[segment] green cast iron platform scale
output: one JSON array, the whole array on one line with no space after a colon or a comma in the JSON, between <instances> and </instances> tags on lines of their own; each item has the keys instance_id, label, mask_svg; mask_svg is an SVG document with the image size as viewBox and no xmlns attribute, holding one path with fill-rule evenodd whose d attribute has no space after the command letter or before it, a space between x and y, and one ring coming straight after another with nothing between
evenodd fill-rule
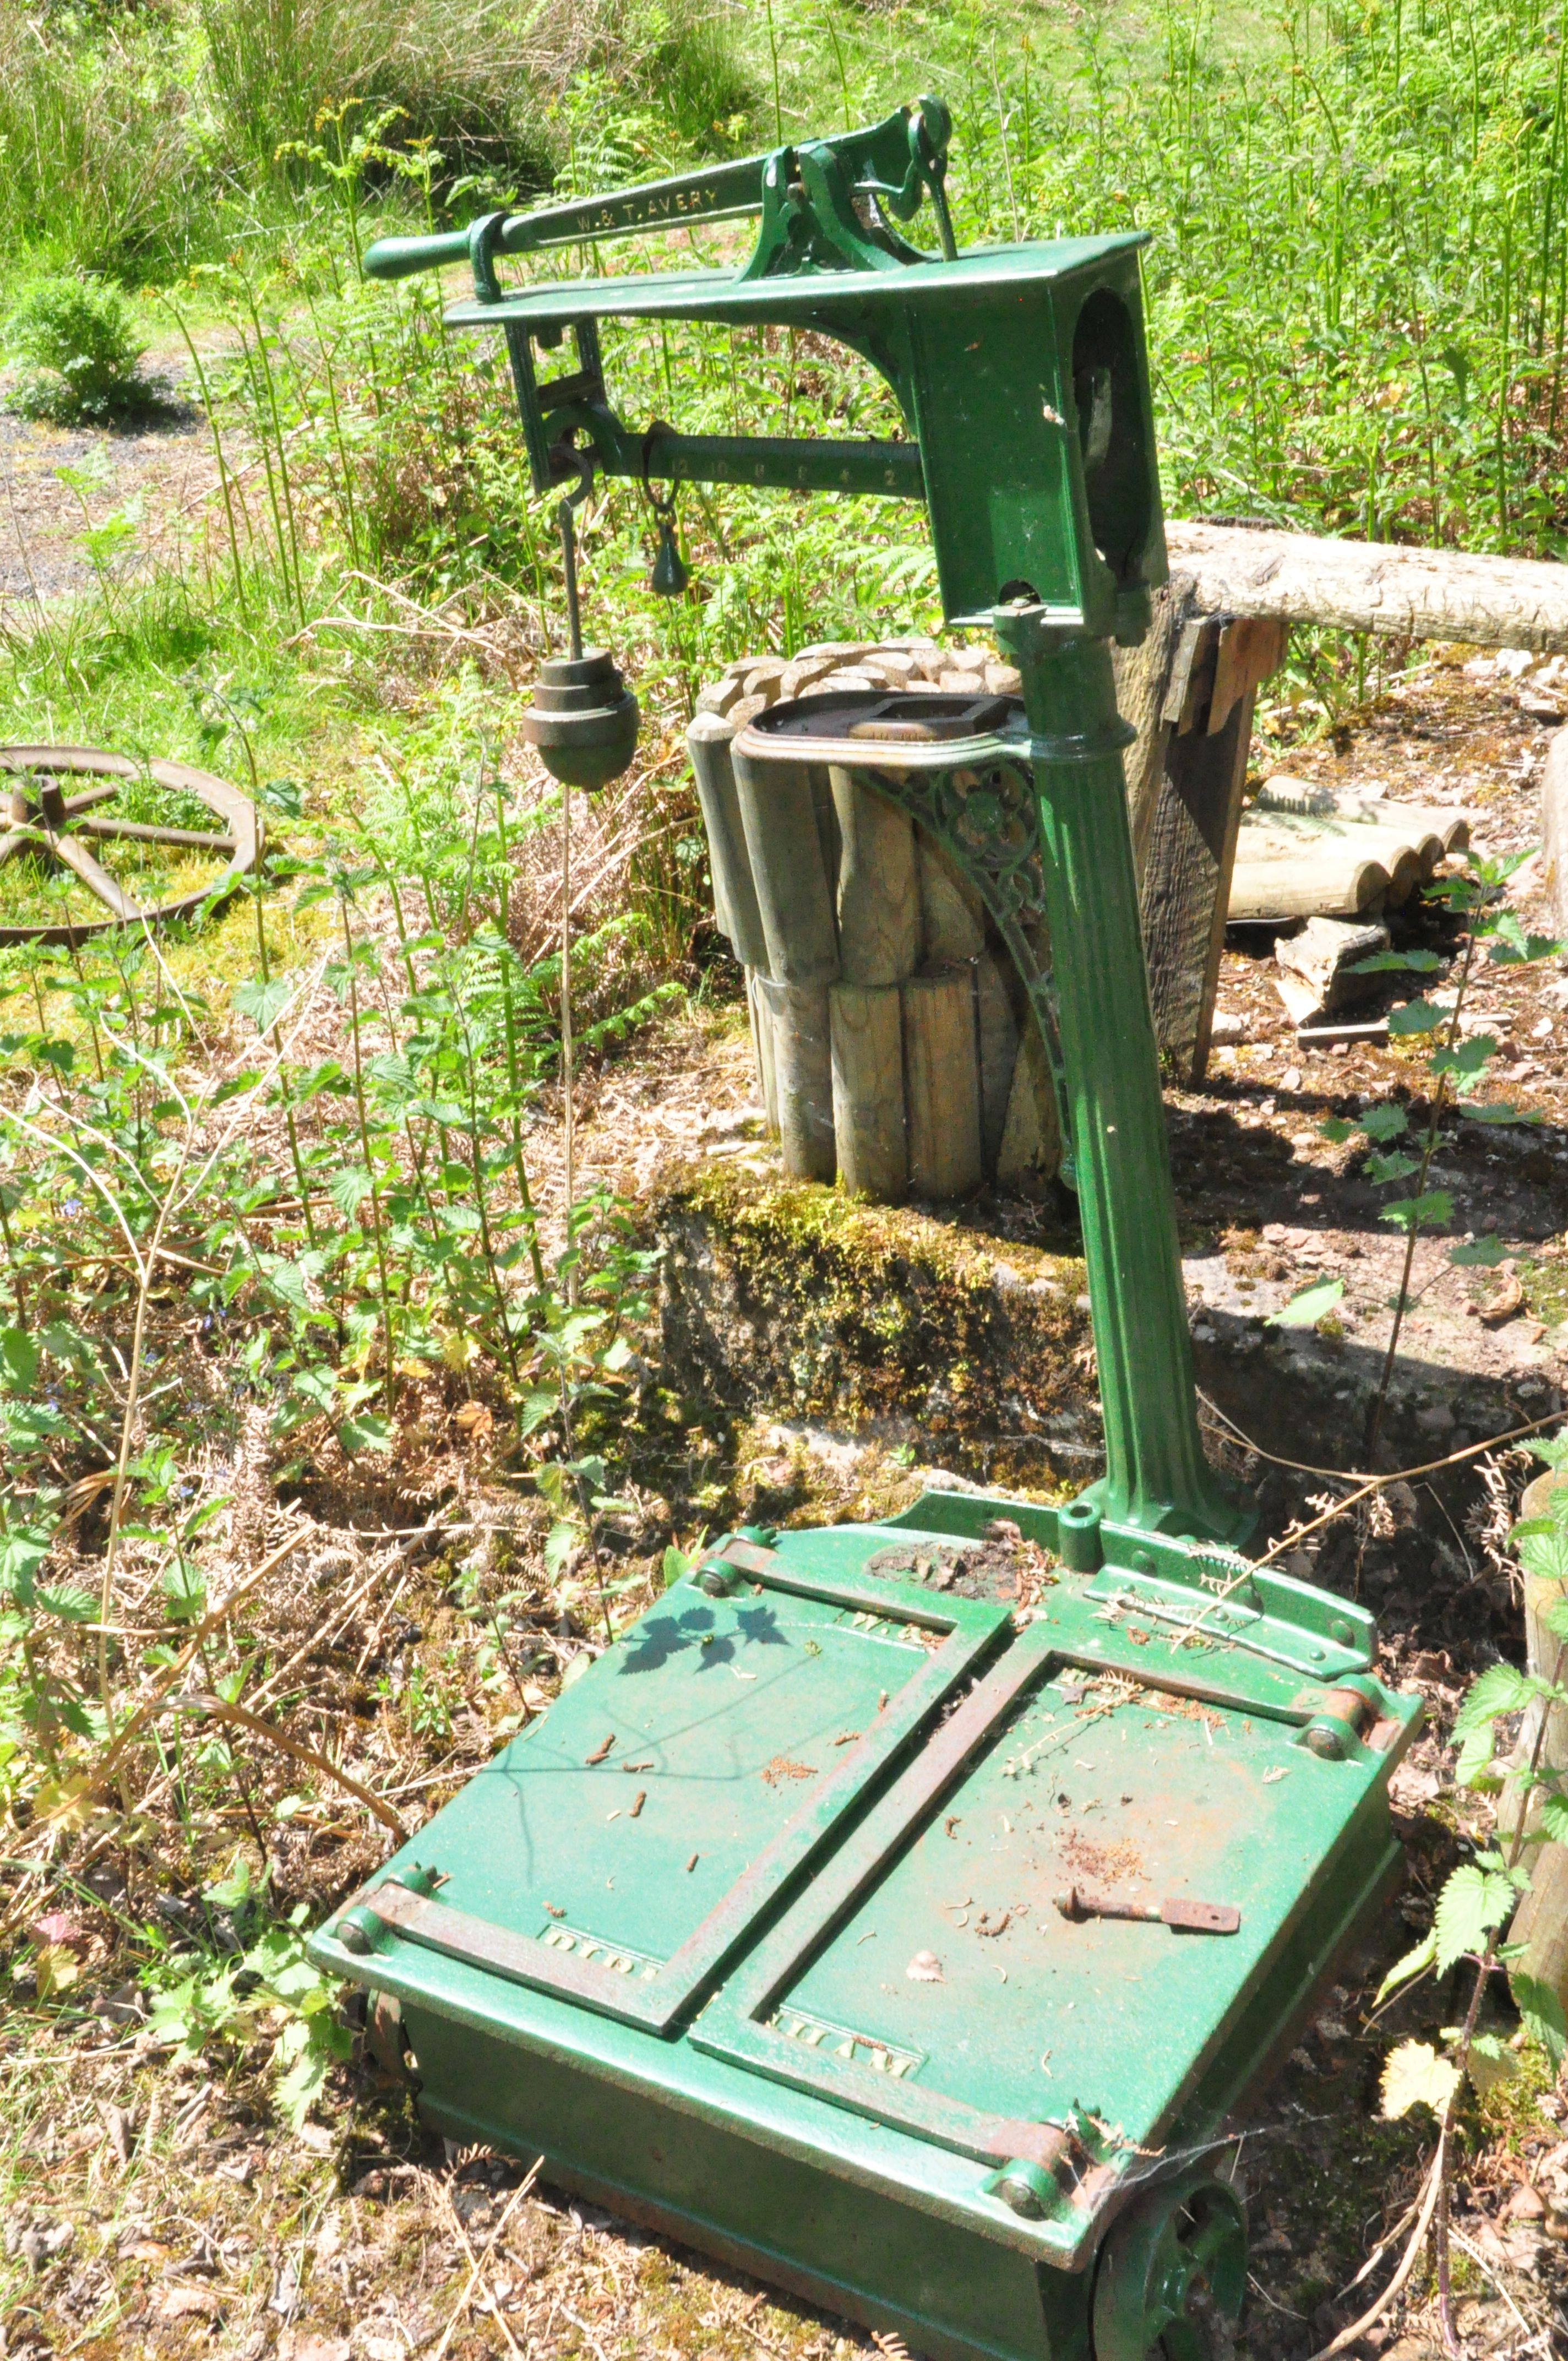
<instances>
[{"instance_id":1,"label":"green cast iron platform scale","mask_svg":"<svg viewBox=\"0 0 1568 2361\"><path fill-rule=\"evenodd\" d=\"M477 298L448 316L504 330L539 488L589 470L911 493L927 500L948 620L987 622L1023 674L1023 704L819 698L773 710L736 745L751 758L844 761L938 830L1006 924L1021 863L1037 864L1050 925L1050 972L1027 978L1054 1040L1083 1233L1105 1425L1106 1477L1059 1510L941 1490L883 1525L729 1535L469 1784L313 1941L317 1962L370 1989L383 2054L405 2053L428 2121L456 2140L492 2142L623 2214L952 2361L1187 2361L1206 2306L1234 2315L1245 2290L1245 2218L1218 2161L1224 2117L1298 2024L1325 1971L1396 1872L1387 1784L1420 1710L1372 1676L1376 1631L1364 1609L1245 1560L1250 1515L1203 1461L1128 832L1108 637L1137 638L1165 567L1134 239L954 251L944 209L945 111L926 100L879 127L620 195L371 250L372 273L471 257ZM595 321L656 316L809 324L868 355L900 394L912 439L880 446L633 433L607 403ZM502 289L495 254L748 208L763 214L757 252L742 269ZM606 657L576 644L560 675L601 749ZM571 329L580 366L552 392L532 358ZM901 238L926 192L936 202L946 259Z\"/></svg>"}]
</instances>

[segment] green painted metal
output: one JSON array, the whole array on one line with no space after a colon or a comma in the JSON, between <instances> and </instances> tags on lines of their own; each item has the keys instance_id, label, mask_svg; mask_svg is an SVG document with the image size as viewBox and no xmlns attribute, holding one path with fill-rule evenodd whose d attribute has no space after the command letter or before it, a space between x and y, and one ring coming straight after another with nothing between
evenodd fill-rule
<instances>
[{"instance_id":1,"label":"green painted metal","mask_svg":"<svg viewBox=\"0 0 1568 2361\"><path fill-rule=\"evenodd\" d=\"M503 330L536 489L575 476L586 457L610 475L924 497L929 516L948 619L988 624L992 609L1018 588L1091 631L1135 640L1146 626L1149 592L1165 578L1163 533L1141 317L1136 233L957 252L942 200L949 124L942 103L927 97L869 130L779 148L764 157L528 215L488 214L460 234L379 242L365 257L368 275L388 278L468 259L475 297L448 310L451 325ZM822 335L863 355L895 391L910 440L884 442L685 435L657 422L630 425L617 413L608 392L597 323L609 317L781 325ZM739 268L503 287L496 258L754 212L762 216L756 248ZM934 255L902 237L892 223L913 220L925 198L933 203L944 251ZM542 379L535 351L557 348L570 332L576 366Z\"/></svg>"},{"instance_id":2,"label":"green painted metal","mask_svg":"<svg viewBox=\"0 0 1568 2361\"><path fill-rule=\"evenodd\" d=\"M1062 1575L1027 1622L867 1565L940 1538L954 1496L931 1495L898 1523L789 1534L718 1574L724 1597L683 1581L438 1816L313 1944L320 1962L399 2001L428 2118L455 2137L492 2139L623 2212L941 2355L1044 2361L1088 2355L1100 2240L1141 2196L1153 2148L1176 2167L1204 2143L1301 2012L1328 1963L1393 1869L1386 1784L1420 1711L1360 1672L1378 1739L1327 1761L1306 1743L1328 1691L1244 1642L1297 1628L1288 1593L1235 1637L1167 1632L1091 1576ZM1074 1874L1238 1905L1241 1931L1221 1941L1139 1922L1065 1920L1052 1897ZM497 1935L537 1951L519 1971L489 1956ZM1017 1506L963 1496L971 1526Z\"/></svg>"},{"instance_id":3,"label":"green painted metal","mask_svg":"<svg viewBox=\"0 0 1568 2361\"><path fill-rule=\"evenodd\" d=\"M1134 236L955 252L944 202L947 112L929 99L866 131L526 216L488 215L457 238L387 242L367 259L384 277L466 258L476 293L450 320L503 331L537 487L611 474L924 497L948 618L991 624L1021 671L1024 698L959 715L938 744L856 740L868 717L829 697L766 719L736 742L765 761L824 706L864 775L933 830L981 889L1026 981L1054 1056L1080 1198L1106 1431L1106 1477L1060 1510L942 1491L882 1525L731 1537L620 1639L312 1940L314 1959L376 1993L378 2048L402 2037L426 2118L455 2139L491 2141L626 2214L949 2361L1191 2361L1197 2289L1223 2313L1239 2301L1245 2228L1213 2152L1228 2112L1299 2023L1327 1968L1397 1872L1387 1785L1420 1712L1374 1677L1376 1631L1365 1611L1238 1555L1249 1516L1201 1451L1152 1022L1141 950L1108 638L1136 639L1165 563ZM808 327L866 355L898 393L910 439L880 444L698 436L623 422L608 398L598 323L608 317ZM742 212L761 215L756 248L740 269L503 288L497 258ZM942 1588L942 1544L982 1538L1003 1517L1058 1566L1031 1610ZM1235 1930L1184 1933L1162 1904L1222 1904ZM1153 1915L1065 1915L1054 1897L1074 1885ZM571 335L576 366L542 380L536 359ZM929 201L943 254L901 235Z\"/></svg>"}]
</instances>

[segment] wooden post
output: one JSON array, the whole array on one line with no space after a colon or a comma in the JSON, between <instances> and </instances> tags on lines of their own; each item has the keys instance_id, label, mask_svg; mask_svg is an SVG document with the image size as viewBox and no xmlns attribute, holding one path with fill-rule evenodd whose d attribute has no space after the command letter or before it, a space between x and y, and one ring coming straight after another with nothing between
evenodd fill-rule
<instances>
[{"instance_id":1,"label":"wooden post","mask_svg":"<svg viewBox=\"0 0 1568 2361\"><path fill-rule=\"evenodd\" d=\"M1165 708L1179 647L1191 614L1192 578L1175 573L1154 598L1150 629L1137 646L1113 651L1118 711L1138 734L1124 756L1135 871L1142 884L1170 728Z\"/></svg>"},{"instance_id":2,"label":"wooden post","mask_svg":"<svg viewBox=\"0 0 1568 2361\"><path fill-rule=\"evenodd\" d=\"M1029 1016L1020 1039L996 1169L997 1185L1010 1194L1038 1199L1060 1164L1059 1118L1047 1058L1036 1021Z\"/></svg>"},{"instance_id":3,"label":"wooden post","mask_svg":"<svg viewBox=\"0 0 1568 2361\"><path fill-rule=\"evenodd\" d=\"M983 906L978 890L965 879L944 850L924 828L917 831L920 903L923 917L926 961L934 966L975 959L985 948Z\"/></svg>"},{"instance_id":4,"label":"wooden post","mask_svg":"<svg viewBox=\"0 0 1568 2361\"><path fill-rule=\"evenodd\" d=\"M996 956L986 950L974 962L983 1166L987 1176L995 1176L1005 1127L1020 1037L1020 1024L1008 978ZM1013 969L1014 983L1022 983Z\"/></svg>"},{"instance_id":5,"label":"wooden post","mask_svg":"<svg viewBox=\"0 0 1568 2361\"><path fill-rule=\"evenodd\" d=\"M1134 675L1146 713L1152 715L1159 653L1166 650L1168 667L1158 710L1165 733L1157 771L1152 750L1129 784L1137 799L1130 812L1136 854L1141 843L1140 886L1141 911L1157 1041L1182 1081L1200 1081L1206 1068L1257 686L1283 654L1285 627L1278 622L1197 616L1186 611L1191 585L1181 576L1156 601L1182 610L1157 619L1147 666ZM1150 749L1158 733L1148 720Z\"/></svg>"},{"instance_id":6,"label":"wooden post","mask_svg":"<svg viewBox=\"0 0 1568 2361\"><path fill-rule=\"evenodd\" d=\"M833 1121L839 1169L846 1188L881 1202L896 1202L905 1194L909 1175L905 1121L901 1001L899 984L865 985L841 982L829 989Z\"/></svg>"},{"instance_id":7,"label":"wooden post","mask_svg":"<svg viewBox=\"0 0 1568 2361\"><path fill-rule=\"evenodd\" d=\"M799 763L752 762L742 756L732 758L738 802L766 950L765 972L776 984L824 984L838 978L839 958L832 895L818 833L816 799L810 767Z\"/></svg>"},{"instance_id":8,"label":"wooden post","mask_svg":"<svg viewBox=\"0 0 1568 2361\"><path fill-rule=\"evenodd\" d=\"M688 729L686 741L706 828L717 922L744 968L766 967L766 947L740 816L730 754L734 726L717 714L698 711Z\"/></svg>"},{"instance_id":9,"label":"wooden post","mask_svg":"<svg viewBox=\"0 0 1568 2361\"><path fill-rule=\"evenodd\" d=\"M915 1194L936 1201L970 1194L982 1181L981 1111L972 971L966 966L913 977L901 985L904 1032L909 1183Z\"/></svg>"},{"instance_id":10,"label":"wooden post","mask_svg":"<svg viewBox=\"0 0 1568 2361\"><path fill-rule=\"evenodd\" d=\"M768 1013L772 1036L778 1127L784 1166L792 1178L829 1181L835 1177L836 1162L828 983L794 985L757 977L760 1007Z\"/></svg>"},{"instance_id":11,"label":"wooden post","mask_svg":"<svg viewBox=\"0 0 1568 2361\"><path fill-rule=\"evenodd\" d=\"M771 1015L760 994L758 974L749 967L743 970L756 1066L762 1093L767 1130L771 1137L777 1137L780 1132Z\"/></svg>"},{"instance_id":12,"label":"wooden post","mask_svg":"<svg viewBox=\"0 0 1568 2361\"><path fill-rule=\"evenodd\" d=\"M912 974L920 961L921 910L912 818L845 769L833 768L829 774L840 843L837 906L840 972L847 984L868 987L894 985Z\"/></svg>"}]
</instances>

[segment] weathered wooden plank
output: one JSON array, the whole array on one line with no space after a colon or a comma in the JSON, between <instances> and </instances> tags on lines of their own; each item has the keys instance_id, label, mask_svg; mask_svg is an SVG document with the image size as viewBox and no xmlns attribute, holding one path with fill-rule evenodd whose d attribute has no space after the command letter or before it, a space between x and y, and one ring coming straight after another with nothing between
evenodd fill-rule
<instances>
[{"instance_id":1,"label":"weathered wooden plank","mask_svg":"<svg viewBox=\"0 0 1568 2361\"><path fill-rule=\"evenodd\" d=\"M916 831L919 884L926 961L934 965L971 960L979 955L985 946L983 907L979 891L959 872L947 852L925 829Z\"/></svg>"},{"instance_id":2,"label":"weathered wooden plank","mask_svg":"<svg viewBox=\"0 0 1568 2361\"><path fill-rule=\"evenodd\" d=\"M848 770L834 767L829 774L840 845L837 908L840 972L845 983L866 987L894 985L914 972L921 959L922 921L914 823L909 816Z\"/></svg>"},{"instance_id":3,"label":"weathered wooden plank","mask_svg":"<svg viewBox=\"0 0 1568 2361\"><path fill-rule=\"evenodd\" d=\"M779 1130L778 1108L771 1015L760 994L758 975L751 968L746 968L744 973L755 1061L763 1100L766 1125L770 1137L777 1137Z\"/></svg>"},{"instance_id":4,"label":"weathered wooden plank","mask_svg":"<svg viewBox=\"0 0 1568 2361\"><path fill-rule=\"evenodd\" d=\"M1190 578L1177 571L1155 596L1150 629L1138 646L1113 650L1118 711L1138 734L1124 752L1124 761L1135 869L1142 878L1170 728L1165 709L1179 644L1190 610L1192 586Z\"/></svg>"},{"instance_id":5,"label":"weathered wooden plank","mask_svg":"<svg viewBox=\"0 0 1568 2361\"><path fill-rule=\"evenodd\" d=\"M1020 1035L1019 1016L1014 999L1023 1000L1021 980L1009 960L1005 970L995 953L983 952L974 963L981 1101L982 1160L987 1176L995 1174L1005 1128Z\"/></svg>"},{"instance_id":6,"label":"weathered wooden plank","mask_svg":"<svg viewBox=\"0 0 1568 2361\"><path fill-rule=\"evenodd\" d=\"M767 961L765 940L745 840L730 754L733 726L717 713L698 711L688 729L686 741L706 829L717 922L744 968L766 968Z\"/></svg>"},{"instance_id":7,"label":"weathered wooden plank","mask_svg":"<svg viewBox=\"0 0 1568 2361\"><path fill-rule=\"evenodd\" d=\"M809 765L775 761L754 763L742 755L731 757L749 866L756 893L766 955L763 966L775 984L825 984L838 977L839 959L833 899L818 832L816 795Z\"/></svg>"},{"instance_id":8,"label":"weathered wooden plank","mask_svg":"<svg viewBox=\"0 0 1568 2361\"><path fill-rule=\"evenodd\" d=\"M760 1006L768 1012L773 1049L778 1131L784 1170L793 1178L831 1181L837 1168L833 1117L828 984L792 985L757 977Z\"/></svg>"},{"instance_id":9,"label":"weathered wooden plank","mask_svg":"<svg viewBox=\"0 0 1568 2361\"><path fill-rule=\"evenodd\" d=\"M871 986L841 982L829 990L833 1120L839 1170L846 1189L881 1202L896 1202L905 1194L909 1174L905 1120L901 996L897 983Z\"/></svg>"},{"instance_id":10,"label":"weathered wooden plank","mask_svg":"<svg viewBox=\"0 0 1568 2361\"><path fill-rule=\"evenodd\" d=\"M1255 693L1252 688L1234 700L1218 734L1194 730L1169 737L1143 873L1141 913L1157 1040L1180 1080L1199 1081L1206 1070L1225 922L1232 899L1232 882Z\"/></svg>"},{"instance_id":11,"label":"weathered wooden plank","mask_svg":"<svg viewBox=\"0 0 1568 2361\"><path fill-rule=\"evenodd\" d=\"M909 1182L913 1193L932 1200L954 1199L972 1193L982 1179L981 1104L972 971L965 965L912 977L902 985Z\"/></svg>"},{"instance_id":12,"label":"weathered wooden plank","mask_svg":"<svg viewBox=\"0 0 1568 2361\"><path fill-rule=\"evenodd\" d=\"M1031 1016L1025 1026L1019 1044L1003 1139L997 1155L997 1185L1013 1195L1034 1199L1041 1196L1060 1163L1060 1137L1058 1114L1047 1055L1037 1025Z\"/></svg>"}]
</instances>

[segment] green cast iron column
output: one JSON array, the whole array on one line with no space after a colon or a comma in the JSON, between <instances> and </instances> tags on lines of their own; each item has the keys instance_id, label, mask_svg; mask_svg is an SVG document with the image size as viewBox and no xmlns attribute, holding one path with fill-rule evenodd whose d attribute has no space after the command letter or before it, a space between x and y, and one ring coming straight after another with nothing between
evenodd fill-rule
<instances>
[{"instance_id":1,"label":"green cast iron column","mask_svg":"<svg viewBox=\"0 0 1568 2361\"><path fill-rule=\"evenodd\" d=\"M1245 1529L1246 1515L1205 1461L1201 1442L1156 1041L1140 928L1121 750L1133 734L1117 714L1109 642L1050 621L1047 609L1023 606L996 609L995 634L1022 673L1041 828L1051 963L1058 1010L1105 1433L1108 1475L1092 1491L1105 1518L1157 1532L1233 1540Z\"/></svg>"}]
</instances>

